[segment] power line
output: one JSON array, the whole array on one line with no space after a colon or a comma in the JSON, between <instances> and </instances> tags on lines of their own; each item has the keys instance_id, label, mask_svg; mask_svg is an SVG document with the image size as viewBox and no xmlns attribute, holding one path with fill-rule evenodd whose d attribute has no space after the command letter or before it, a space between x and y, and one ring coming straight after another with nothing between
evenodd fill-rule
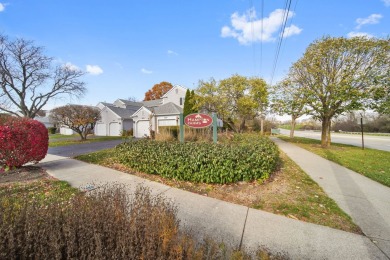
<instances>
[{"instance_id":1,"label":"power line","mask_svg":"<svg viewBox=\"0 0 390 260\"><path fill-rule=\"evenodd\" d=\"M283 41L284 33L287 22L287 21L291 6L291 0L286 0L285 5L284 13L282 19L282 23L280 29L279 39L276 50L275 56L272 73L271 76L270 85L272 85L273 80L276 69L278 59L281 47Z\"/></svg>"},{"instance_id":2,"label":"power line","mask_svg":"<svg viewBox=\"0 0 390 260\"><path fill-rule=\"evenodd\" d=\"M261 20L260 37L260 64L259 73L260 77L262 73L262 59L263 59L262 55L263 49L263 31L264 15L264 0L262 0L261 3Z\"/></svg>"},{"instance_id":3,"label":"power line","mask_svg":"<svg viewBox=\"0 0 390 260\"><path fill-rule=\"evenodd\" d=\"M254 73L252 74L256 75L257 66L256 59L256 47L254 43L255 41L254 23L253 17L254 18L253 12L255 12L254 6L253 4L253 0L250 0L250 13L251 31L251 42L253 53L252 52L253 57Z\"/></svg>"}]
</instances>

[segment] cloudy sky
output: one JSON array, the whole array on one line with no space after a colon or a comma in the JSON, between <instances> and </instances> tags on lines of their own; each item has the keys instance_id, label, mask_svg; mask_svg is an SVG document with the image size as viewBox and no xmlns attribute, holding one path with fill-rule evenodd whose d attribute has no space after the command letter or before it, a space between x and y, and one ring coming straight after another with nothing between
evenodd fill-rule
<instances>
[{"instance_id":1,"label":"cloudy sky","mask_svg":"<svg viewBox=\"0 0 390 260\"><path fill-rule=\"evenodd\" d=\"M262 77L269 83L275 83L286 75L291 64L301 57L307 46L316 39L329 35L349 37L359 36L376 37L387 37L390 33L390 0L292 0L290 4L280 0L226 0L222 1L198 0L187 1L119 0L110 1L90 0L70 0L64 1L42 0L0 0L0 32L10 38L22 37L34 41L37 45L44 46L47 54L55 58L56 62L86 71L84 80L87 84L88 92L81 100L59 100L50 104L47 108L69 102L94 105L101 101L112 102L118 98L134 97L142 100L145 92L155 84L164 81L182 85L188 88L196 88L199 80L222 79L237 73L241 75ZM284 31L280 28L285 18L286 22ZM281 31L284 39L280 42Z\"/></svg>"}]
</instances>

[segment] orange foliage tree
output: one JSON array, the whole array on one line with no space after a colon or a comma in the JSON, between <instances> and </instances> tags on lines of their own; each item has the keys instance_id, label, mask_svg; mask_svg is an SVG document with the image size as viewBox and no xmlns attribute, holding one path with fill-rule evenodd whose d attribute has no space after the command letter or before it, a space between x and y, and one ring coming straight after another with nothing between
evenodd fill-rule
<instances>
[{"instance_id":1,"label":"orange foliage tree","mask_svg":"<svg viewBox=\"0 0 390 260\"><path fill-rule=\"evenodd\" d=\"M79 134L82 140L86 140L88 133L93 130L96 123L101 118L100 114L100 110L94 107L79 105L65 105L67 106L58 107L52 110L50 116L52 121L58 124L69 127L71 129L75 132Z\"/></svg>"},{"instance_id":2,"label":"orange foliage tree","mask_svg":"<svg viewBox=\"0 0 390 260\"><path fill-rule=\"evenodd\" d=\"M156 84L149 90L145 93L145 96L144 101L160 99L163 95L169 91L173 86L171 83L163 81L158 84Z\"/></svg>"}]
</instances>

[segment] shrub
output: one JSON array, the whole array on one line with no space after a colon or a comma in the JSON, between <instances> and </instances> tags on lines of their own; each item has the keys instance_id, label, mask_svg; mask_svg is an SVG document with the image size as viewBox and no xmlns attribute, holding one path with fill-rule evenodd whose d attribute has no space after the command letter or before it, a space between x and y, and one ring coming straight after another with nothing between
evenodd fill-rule
<instances>
[{"instance_id":1,"label":"shrub","mask_svg":"<svg viewBox=\"0 0 390 260\"><path fill-rule=\"evenodd\" d=\"M177 126L160 126L159 129L159 133L163 133L161 134L166 135L168 134L171 135L174 139L178 139L179 135L179 127Z\"/></svg>"},{"instance_id":2,"label":"shrub","mask_svg":"<svg viewBox=\"0 0 390 260\"><path fill-rule=\"evenodd\" d=\"M185 141L196 142L211 142L212 140L212 129L210 128L198 129L191 128L186 126L184 126L184 130L185 132L184 137ZM178 126L161 126L163 127L159 127L159 132L156 136L156 140L165 141L179 140L180 131Z\"/></svg>"},{"instance_id":3,"label":"shrub","mask_svg":"<svg viewBox=\"0 0 390 260\"><path fill-rule=\"evenodd\" d=\"M12 196L3 195L0 201L0 259L227 259L235 257L234 259L250 259L249 255L241 251L234 251L209 240L200 243L191 238L188 232L179 229L179 221L176 215L177 208L161 196L153 197L148 190L140 186L131 197L126 192L126 186L104 186L92 192L89 197L79 193L72 199L65 202L61 200L45 204L36 200L26 199L24 204L15 206L12 202ZM262 250L257 252L266 256L270 256L266 251Z\"/></svg>"},{"instance_id":4,"label":"shrub","mask_svg":"<svg viewBox=\"0 0 390 260\"><path fill-rule=\"evenodd\" d=\"M51 134L55 134L57 130L57 128L55 127L49 127L47 128L49 133Z\"/></svg>"},{"instance_id":5,"label":"shrub","mask_svg":"<svg viewBox=\"0 0 390 260\"><path fill-rule=\"evenodd\" d=\"M143 140L122 144L116 147L116 155L119 162L135 170L147 173L160 175L164 177L195 182L216 183L229 183L241 181L249 181L261 179L267 179L276 168L279 154L277 146L267 138L252 135L254 136L238 137L228 143L221 143L217 144L207 143L190 143L166 142Z\"/></svg>"},{"instance_id":6,"label":"shrub","mask_svg":"<svg viewBox=\"0 0 390 260\"><path fill-rule=\"evenodd\" d=\"M0 169L8 167L19 167L29 162L37 163L46 156L48 148L48 132L45 126L41 123L35 120L24 118L9 117L0 120Z\"/></svg>"},{"instance_id":7,"label":"shrub","mask_svg":"<svg viewBox=\"0 0 390 260\"><path fill-rule=\"evenodd\" d=\"M133 137L133 128L132 128L128 130L122 130L121 132L121 136L124 137Z\"/></svg>"}]
</instances>

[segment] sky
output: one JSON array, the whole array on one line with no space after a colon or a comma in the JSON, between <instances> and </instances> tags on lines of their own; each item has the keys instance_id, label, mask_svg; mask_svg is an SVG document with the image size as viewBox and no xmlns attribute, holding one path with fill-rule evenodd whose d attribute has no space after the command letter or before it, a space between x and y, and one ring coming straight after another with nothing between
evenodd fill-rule
<instances>
[{"instance_id":1,"label":"sky","mask_svg":"<svg viewBox=\"0 0 390 260\"><path fill-rule=\"evenodd\" d=\"M132 97L142 101L145 92L161 81L166 81L192 89L197 88L199 80L208 80L213 77L218 81L236 74L251 77L260 77L270 84L274 84L286 75L291 65L301 57L310 43L325 36L340 37L349 37L360 36L385 38L389 36L390 24L390 0L292 0L282 40L280 44L281 27L286 8L286 1L276 0L191 0L160 0L115 0L111 1L89 0L7 0L0 0L0 33L12 39L21 38L32 40L37 45L45 47L45 54L55 58L55 63L76 67L86 72L82 79L86 82L87 92L81 99L72 99L66 98L52 101L45 107L48 109L68 103L94 105L101 101L112 102L119 98L126 99ZM281 46L275 63L278 44Z\"/></svg>"}]
</instances>

